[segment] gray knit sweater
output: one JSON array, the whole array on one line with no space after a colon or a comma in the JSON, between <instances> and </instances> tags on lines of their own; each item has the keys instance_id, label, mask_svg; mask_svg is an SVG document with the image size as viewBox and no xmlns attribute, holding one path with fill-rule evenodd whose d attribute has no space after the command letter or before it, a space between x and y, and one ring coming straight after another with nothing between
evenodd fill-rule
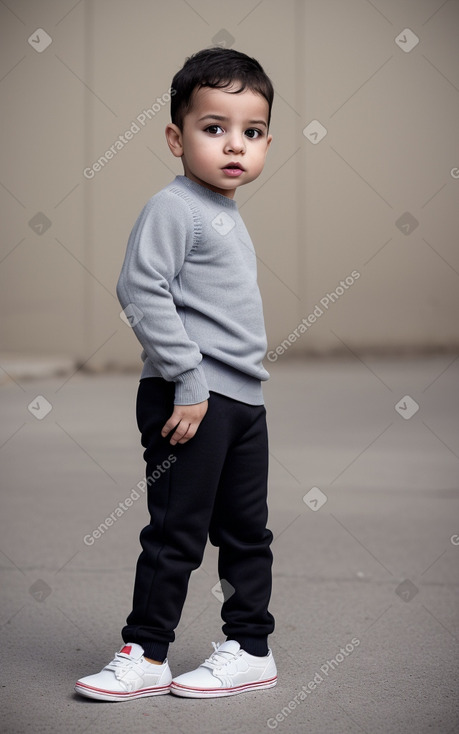
<instances>
[{"instance_id":1,"label":"gray knit sweater","mask_svg":"<svg viewBox=\"0 0 459 734\"><path fill-rule=\"evenodd\" d=\"M143 348L142 359L144 363L141 377L159 377L175 382L175 403L185 405L203 401L213 391L252 405L263 404L261 382L270 376L261 363L267 347L261 300L256 277L256 257L251 240L238 211L236 202L223 195L213 192L182 175L177 178L149 200L140 214L132 230L117 287L118 298Z\"/></svg>"}]
</instances>

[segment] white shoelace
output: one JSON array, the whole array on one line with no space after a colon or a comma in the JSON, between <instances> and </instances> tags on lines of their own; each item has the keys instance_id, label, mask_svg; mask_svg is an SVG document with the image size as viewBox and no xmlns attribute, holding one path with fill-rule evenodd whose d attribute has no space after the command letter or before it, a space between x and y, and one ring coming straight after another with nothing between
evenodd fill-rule
<instances>
[{"instance_id":1,"label":"white shoelace","mask_svg":"<svg viewBox=\"0 0 459 734\"><path fill-rule=\"evenodd\" d=\"M130 668L136 668L142 660L136 661L132 660L120 655L119 653L115 653L115 657L105 668L114 672L117 679L123 676L126 671Z\"/></svg>"},{"instance_id":2,"label":"white shoelace","mask_svg":"<svg viewBox=\"0 0 459 734\"><path fill-rule=\"evenodd\" d=\"M221 643L212 642L214 650L210 657L205 660L202 666L207 667L213 669L229 662L236 657L236 654L230 651L226 650L220 651L219 648Z\"/></svg>"}]
</instances>

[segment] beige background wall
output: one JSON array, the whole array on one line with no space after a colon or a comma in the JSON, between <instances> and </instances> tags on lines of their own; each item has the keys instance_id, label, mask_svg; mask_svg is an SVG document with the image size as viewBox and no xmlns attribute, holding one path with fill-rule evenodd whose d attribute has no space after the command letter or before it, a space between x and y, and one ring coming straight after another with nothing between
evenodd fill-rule
<instances>
[{"instance_id":1,"label":"beige background wall","mask_svg":"<svg viewBox=\"0 0 459 734\"><path fill-rule=\"evenodd\" d=\"M163 131L168 119L168 106L162 107L91 180L82 174L169 88L172 76L190 53L219 41L257 57L272 78L277 92L272 127L274 141L263 177L238 192L237 199L259 254L259 280L264 300L270 350L274 350L314 309L319 317L287 352L327 352L348 347L353 350L458 348L459 287L458 208L459 186L459 44L459 4L458 0L233 0L229 3L212 0L79 0L6 0L0 4L2 35L0 97L2 117L0 200L2 226L0 277L1 351L41 355L65 354L90 367L139 365L139 348L132 332L120 319L115 287L129 232L144 202L182 169L166 148ZM354 270L361 275L326 309L320 303ZM303 131L315 119L328 131L320 141L315 124ZM404 233L404 213L417 227ZM419 41L408 53L415 33ZM46 49L44 32L52 39ZM43 213L51 224L45 229Z\"/></svg>"}]
</instances>

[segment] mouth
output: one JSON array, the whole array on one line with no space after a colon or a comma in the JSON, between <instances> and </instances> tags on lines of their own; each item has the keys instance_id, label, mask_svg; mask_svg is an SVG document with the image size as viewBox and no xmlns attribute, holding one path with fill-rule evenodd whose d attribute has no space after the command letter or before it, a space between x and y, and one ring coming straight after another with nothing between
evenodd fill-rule
<instances>
[{"instance_id":1,"label":"mouth","mask_svg":"<svg viewBox=\"0 0 459 734\"><path fill-rule=\"evenodd\" d=\"M227 174L227 175L236 177L242 174L245 170L240 163L235 162L231 162L221 169Z\"/></svg>"}]
</instances>

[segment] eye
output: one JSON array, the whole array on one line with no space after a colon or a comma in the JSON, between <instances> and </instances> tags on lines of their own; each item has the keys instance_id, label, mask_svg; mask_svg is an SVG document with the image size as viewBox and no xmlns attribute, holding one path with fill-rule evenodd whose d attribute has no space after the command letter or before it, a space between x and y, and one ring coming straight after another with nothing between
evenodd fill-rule
<instances>
[{"instance_id":1,"label":"eye","mask_svg":"<svg viewBox=\"0 0 459 734\"><path fill-rule=\"evenodd\" d=\"M223 129L218 125L211 125L205 128L205 132L207 132L211 134L211 135L215 135L223 133Z\"/></svg>"},{"instance_id":2,"label":"eye","mask_svg":"<svg viewBox=\"0 0 459 734\"><path fill-rule=\"evenodd\" d=\"M245 131L245 135L249 138L251 139L255 139L263 135L262 131L252 128L250 128Z\"/></svg>"}]
</instances>

